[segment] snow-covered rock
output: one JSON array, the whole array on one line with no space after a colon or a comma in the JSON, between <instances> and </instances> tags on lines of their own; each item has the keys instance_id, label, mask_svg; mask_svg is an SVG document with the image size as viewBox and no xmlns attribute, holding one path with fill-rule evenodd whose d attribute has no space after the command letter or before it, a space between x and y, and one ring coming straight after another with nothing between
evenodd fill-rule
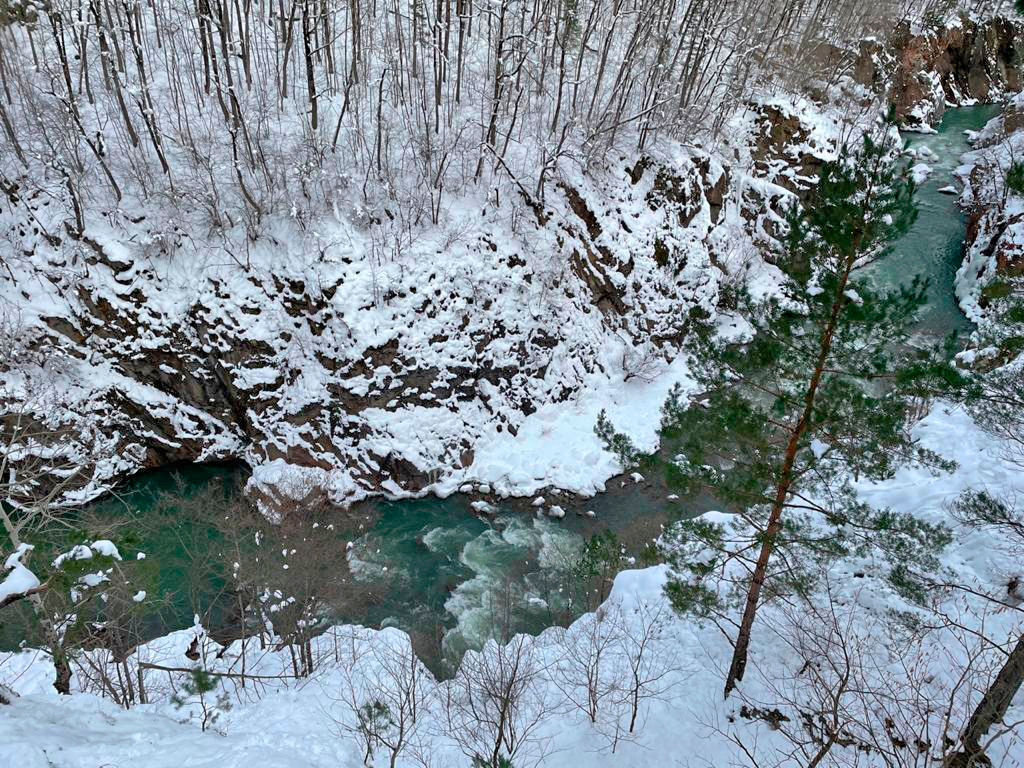
<instances>
[{"instance_id":1,"label":"snow-covered rock","mask_svg":"<svg viewBox=\"0 0 1024 768\"><path fill-rule=\"evenodd\" d=\"M928 179L932 172L932 167L924 163L918 163L911 168L911 177L915 184L921 184Z\"/></svg>"},{"instance_id":2,"label":"snow-covered rock","mask_svg":"<svg viewBox=\"0 0 1024 768\"><path fill-rule=\"evenodd\" d=\"M4 564L3 579L0 583L0 604L13 597L24 594L40 586L40 579L21 561L33 550L33 546L26 543L21 543L16 550L7 557Z\"/></svg>"}]
</instances>

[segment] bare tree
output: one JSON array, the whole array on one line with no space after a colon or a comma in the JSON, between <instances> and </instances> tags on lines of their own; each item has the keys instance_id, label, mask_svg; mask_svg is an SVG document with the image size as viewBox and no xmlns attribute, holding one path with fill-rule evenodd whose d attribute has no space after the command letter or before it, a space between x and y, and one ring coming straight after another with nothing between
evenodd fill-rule
<instances>
[{"instance_id":1,"label":"bare tree","mask_svg":"<svg viewBox=\"0 0 1024 768\"><path fill-rule=\"evenodd\" d=\"M396 632L388 632L386 637L377 638L369 643L352 635L343 639L344 659L343 666L345 685L343 690L329 692L328 696L340 703L345 711L342 716L331 715L342 732L357 736L363 747L365 765L370 765L376 748L385 750L390 768L395 768L400 757L407 757L425 766L430 765L430 751L425 724L435 701L436 685L431 675L416 656L408 637Z\"/></svg>"},{"instance_id":2,"label":"bare tree","mask_svg":"<svg viewBox=\"0 0 1024 768\"><path fill-rule=\"evenodd\" d=\"M453 679L445 683L440 693L445 732L459 747L466 757L490 768L499 768L505 758L519 766L536 766L548 755L551 736L544 733L544 728L563 705L552 698L548 684L548 667L534 638L518 635L504 645L490 640L480 652L471 651L466 654Z\"/></svg>"},{"instance_id":3,"label":"bare tree","mask_svg":"<svg viewBox=\"0 0 1024 768\"><path fill-rule=\"evenodd\" d=\"M1016 629L1004 645L993 639L992 644L1003 656L1003 663L995 677L984 691L969 717L960 735L962 750L955 755L955 765L964 767L991 764L985 746L991 742L990 732L995 731L995 736L1001 736L1009 732L1020 732L1024 724L1005 722L1014 699L1024 682L1024 575L1016 571L1006 575L1005 582L993 592L980 591L960 585L941 585L958 587L995 606L999 611L1011 613L1015 619ZM952 506L953 514L966 529L985 532L993 543L1018 562L1024 553L1024 513L1011 502L982 491L966 491ZM1018 450L1017 458L1024 456Z\"/></svg>"},{"instance_id":4,"label":"bare tree","mask_svg":"<svg viewBox=\"0 0 1024 768\"><path fill-rule=\"evenodd\" d=\"M281 0L264 4L177 0L148 7L136 0L57 0L42 10L28 7L5 22L0 68L0 129L6 140L0 150L20 172L2 184L53 238L62 230L81 239L99 210L136 209L135 190L161 204L146 213L149 228L185 218L215 229L238 245L264 234L268 215L292 209L296 219L330 212L351 178L364 178L362 197L378 223L402 213L436 226L443 216L443 199L480 183L492 201L511 189L533 207L564 164L602 164L610 148L642 152L664 139L692 140L696 131L712 137L753 93L836 82L853 67L853 42L866 34L890 32L900 20L920 20L944 13L942 0L852 2L848 0L669 0L537 2L530 0L390 0L378 3ZM59 210L34 198L39 193L58 203Z\"/></svg>"},{"instance_id":5,"label":"bare tree","mask_svg":"<svg viewBox=\"0 0 1024 768\"><path fill-rule=\"evenodd\" d=\"M751 743L739 728L712 728L732 742L751 766L849 766L883 765L893 768L926 768L954 765L979 766L986 763L975 756L964 761L956 733L975 707L977 693L998 679L1003 655L991 637L985 637L986 611L961 600L947 606L936 622L921 624L910 630L894 626L892 616L876 615L858 603L858 593L840 595L827 579L819 600L779 607L763 620L782 652L771 655L758 670L759 694L741 693L740 715L744 718L763 721L782 738L768 745ZM1003 749L1011 750L1021 743L1020 723L1006 723L982 743L987 747L1002 741Z\"/></svg>"},{"instance_id":6,"label":"bare tree","mask_svg":"<svg viewBox=\"0 0 1024 768\"><path fill-rule=\"evenodd\" d=\"M597 612L585 614L562 636L561 657L553 669L553 677L567 701L594 725L605 716L612 702L619 698L626 687L625 680L613 676L612 671L625 668L614 664L614 656L623 631L621 611L615 603L598 608Z\"/></svg>"},{"instance_id":7,"label":"bare tree","mask_svg":"<svg viewBox=\"0 0 1024 768\"><path fill-rule=\"evenodd\" d=\"M11 333L0 333L0 487L0 524L12 551L23 553L19 561L25 567L32 547L28 540L45 538L64 528L61 502L66 491L82 484L91 459L99 457L75 453L89 438L63 426L48 426L41 414L55 413L61 398L56 383L60 375L60 355L45 356L28 342L30 338L10 316L0 316L0 327ZM54 686L59 693L70 694L71 670L65 638L46 599L50 583L45 581L30 590L6 596L0 608L22 599L27 600L40 627L56 671ZM54 599L62 603L67 597L54 591Z\"/></svg>"},{"instance_id":8,"label":"bare tree","mask_svg":"<svg viewBox=\"0 0 1024 768\"><path fill-rule=\"evenodd\" d=\"M663 642L663 636L669 623L672 610L660 602L654 605L640 603L625 614L623 621L624 630L620 639L620 649L627 671L624 695L628 713L628 734L634 734L642 725L645 708L650 701L659 699L667 693L677 664L676 652L671 643Z\"/></svg>"}]
</instances>

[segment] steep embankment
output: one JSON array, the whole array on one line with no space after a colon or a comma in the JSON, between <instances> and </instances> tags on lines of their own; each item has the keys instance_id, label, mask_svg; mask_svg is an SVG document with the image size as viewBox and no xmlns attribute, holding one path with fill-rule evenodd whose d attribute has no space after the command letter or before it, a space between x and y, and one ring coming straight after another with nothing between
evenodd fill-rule
<instances>
[{"instance_id":1,"label":"steep embankment","mask_svg":"<svg viewBox=\"0 0 1024 768\"><path fill-rule=\"evenodd\" d=\"M686 374L673 361L692 321L707 321L730 308L734 285L773 283L771 253L784 199L813 183L816 168L842 135L840 109L802 100L779 99L751 105L727 125L724 142L713 151L676 146L638 157L614 156L584 173L565 171L542 205L462 199L442 225L384 243L358 211L339 212L329 221L306 222L283 214L242 252L208 232L149 227L147 219L114 213L79 236L55 214L48 198L28 196L6 181L0 223L5 228L3 298L22 348L47 358L45 380L23 378L31 363L10 371L9 382L48 441L95 470L76 484L72 498L87 499L134 471L179 462L241 458L255 468L256 485L300 496L322 487L341 500L373 493L447 492L466 483L501 493L529 493L546 484L592 493L616 468L589 436L597 408L618 402L627 414L639 402L650 415L668 384ZM1001 20L979 26L967 21L933 34L898 33L893 44L865 43L842 94L887 95L910 124L935 120L946 102L995 97L1018 82L1014 56L1017 28ZM638 438L651 440L651 424L635 423Z\"/></svg>"},{"instance_id":2,"label":"steep embankment","mask_svg":"<svg viewBox=\"0 0 1024 768\"><path fill-rule=\"evenodd\" d=\"M928 32L914 31L906 23L897 28L890 41L868 40L862 42L853 73L854 79L878 92L887 91L897 116L907 127L927 130L940 119L946 107L973 102L995 102L1021 89L1020 52L1024 42L1018 22L1007 18L994 18L981 23L959 18L945 26Z\"/></svg>"},{"instance_id":3,"label":"steep embankment","mask_svg":"<svg viewBox=\"0 0 1024 768\"><path fill-rule=\"evenodd\" d=\"M22 212L45 218L46 201L31 200L3 210L26 258L10 260L17 282L5 284L9 300L20 307L19 332L60 359L58 379L46 383L47 398L55 394L69 435L94 429L102 435L100 462L89 493L135 469L182 462L242 457L272 481L304 480L291 467L345 498L381 488L394 494L420 491L438 481L473 477L517 487L547 480L509 466L481 466L481 443L512 438L537 409L573 400L589 389L663 374L693 317L708 318L720 303L721 261L744 228L738 191L727 168L709 154L693 151L665 161L620 162L597 177L581 177L559 186L540 215L510 205L482 217L471 205L442 231L423 232L401 254L380 254L369 231L341 217L305 233L289 220L278 221L276 238L253 243L247 255L229 253L192 232L157 241L142 221L117 223L77 243L62 233L58 242L46 242ZM752 186L746 213L757 229L770 229L759 193L771 185ZM53 401L44 398L33 416L46 422Z\"/></svg>"},{"instance_id":4,"label":"steep embankment","mask_svg":"<svg viewBox=\"0 0 1024 768\"><path fill-rule=\"evenodd\" d=\"M961 202L971 216L963 264L958 274L956 290L962 309L977 322L984 322L994 307L1013 294L1013 286L1024 274L1024 181L1021 177L1020 159L1024 150L1024 97L1017 95L1007 106L1001 115L994 119L974 138L974 150L964 157L965 164L960 171L964 186ZM1013 180L1015 164L1017 179Z\"/></svg>"}]
</instances>

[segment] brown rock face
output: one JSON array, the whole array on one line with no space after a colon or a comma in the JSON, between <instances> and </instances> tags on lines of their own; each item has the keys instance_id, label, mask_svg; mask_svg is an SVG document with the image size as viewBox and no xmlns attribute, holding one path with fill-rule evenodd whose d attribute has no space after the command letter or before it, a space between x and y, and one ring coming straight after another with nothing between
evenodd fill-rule
<instances>
[{"instance_id":1,"label":"brown rock face","mask_svg":"<svg viewBox=\"0 0 1024 768\"><path fill-rule=\"evenodd\" d=\"M1022 72L1018 62L1024 46L1024 31L1017 22L1004 18L995 18L980 24L963 18L959 25L924 34L913 34L907 25L897 28L889 45L885 46L875 41L863 43L854 66L854 80L877 91L889 84L889 100L894 105L898 119L911 128L936 122L941 118L947 103L957 104L968 100L991 101L1021 88Z\"/></svg>"}]
</instances>

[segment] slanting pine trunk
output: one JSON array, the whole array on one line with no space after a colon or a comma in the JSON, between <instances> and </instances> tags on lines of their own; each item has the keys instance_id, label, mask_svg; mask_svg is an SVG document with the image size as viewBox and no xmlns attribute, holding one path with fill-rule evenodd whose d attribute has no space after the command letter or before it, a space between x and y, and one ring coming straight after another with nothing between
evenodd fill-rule
<instances>
[{"instance_id":1,"label":"slanting pine trunk","mask_svg":"<svg viewBox=\"0 0 1024 768\"><path fill-rule=\"evenodd\" d=\"M958 754L954 764L969 766L989 765L990 763L984 753L983 741L991 728L1001 722L1024 681L1024 634L1022 634L992 684L986 691L971 716L961 738L963 752Z\"/></svg>"},{"instance_id":2,"label":"slanting pine trunk","mask_svg":"<svg viewBox=\"0 0 1024 768\"><path fill-rule=\"evenodd\" d=\"M793 471L800 441L806 431L812 415L818 389L830 356L833 340L847 300L846 289L864 238L863 224L874 201L874 188L869 188L861 205L861 224L842 263L842 271L835 290L830 315L820 338L818 357L804 397L804 407L800 417L790 434L763 541L746 599L732 659L724 688L724 697L728 697L738 682L742 680L745 670L753 624L759 604L760 596L767 574L767 567L782 528L782 513L793 482Z\"/></svg>"},{"instance_id":3,"label":"slanting pine trunk","mask_svg":"<svg viewBox=\"0 0 1024 768\"><path fill-rule=\"evenodd\" d=\"M814 370L804 396L804 407L800 417L790 434L765 533L748 592L723 695L727 698L738 682L742 680L746 665L751 633L759 602L760 594L766 578L768 563L774 551L777 538L782 528L782 512L789 494L793 478L793 471L800 442L811 418L818 389L831 352L834 335L839 323L845 301L845 292L854 261L852 256L847 259L833 299L831 314L820 338L819 351Z\"/></svg>"}]
</instances>

